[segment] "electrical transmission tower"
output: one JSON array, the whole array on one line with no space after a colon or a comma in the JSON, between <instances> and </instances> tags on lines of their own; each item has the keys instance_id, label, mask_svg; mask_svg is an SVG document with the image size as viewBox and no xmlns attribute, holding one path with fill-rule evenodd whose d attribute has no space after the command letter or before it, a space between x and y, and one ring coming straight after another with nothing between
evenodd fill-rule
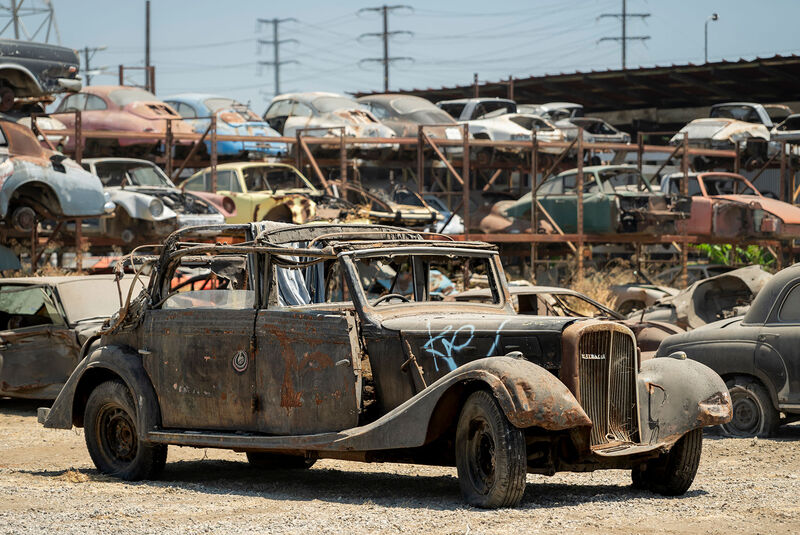
<instances>
[{"instance_id":1,"label":"electrical transmission tower","mask_svg":"<svg viewBox=\"0 0 800 535\"><path fill-rule=\"evenodd\" d=\"M61 44L60 35L56 21L54 8L51 0L12 0L0 3L0 25L3 19L8 18L7 22L0 29L0 37L12 37L4 35L8 30L13 29L13 38L31 41L50 42L51 30L54 35L56 44ZM26 22L37 28L31 33L26 26Z\"/></svg>"},{"instance_id":2,"label":"electrical transmission tower","mask_svg":"<svg viewBox=\"0 0 800 535\"><path fill-rule=\"evenodd\" d=\"M389 66L392 62L404 60L413 62L413 58L407 57L390 57L389 52L389 41L391 37L400 34L413 35L413 32L405 31L388 31L388 14L392 11L400 9L408 9L413 11L413 7L406 5L384 5L379 7L364 8L358 11L359 14L365 12L382 12L383 28L383 32L361 34L358 39L369 37L381 37L383 41L383 58L368 58L362 59L359 63L374 62L383 63L383 72L384 92L389 92Z\"/></svg>"},{"instance_id":3,"label":"electrical transmission tower","mask_svg":"<svg viewBox=\"0 0 800 535\"><path fill-rule=\"evenodd\" d=\"M622 69L626 70L626 52L627 42L632 40L643 41L650 39L650 36L627 36L627 18L638 18L642 20L650 16L650 13L627 13L626 0L622 0L622 13L602 14L597 19L609 17L619 18L621 22L621 37L604 37L598 40L598 43L604 41L620 41L621 45L622 63Z\"/></svg>"},{"instance_id":4,"label":"electrical transmission tower","mask_svg":"<svg viewBox=\"0 0 800 535\"><path fill-rule=\"evenodd\" d=\"M287 18L279 19L275 18L273 19L258 19L258 28L260 29L262 24L271 24L273 29L273 40L258 40L259 54L262 45L271 45L273 48L273 61L259 61L259 66L272 66L274 69L274 93L276 96L280 94L280 66L292 63L299 63L295 60L280 60L280 45L286 43L293 42L297 43L297 39L288 39L280 40L278 36L279 34L279 25L284 22L297 21L295 18Z\"/></svg>"}]
</instances>

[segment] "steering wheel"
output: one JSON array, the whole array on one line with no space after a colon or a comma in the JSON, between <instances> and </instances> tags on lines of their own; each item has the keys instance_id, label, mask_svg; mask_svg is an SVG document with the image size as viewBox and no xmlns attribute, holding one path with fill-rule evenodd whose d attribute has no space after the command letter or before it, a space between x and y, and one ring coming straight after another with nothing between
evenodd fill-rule
<instances>
[{"instance_id":1,"label":"steering wheel","mask_svg":"<svg viewBox=\"0 0 800 535\"><path fill-rule=\"evenodd\" d=\"M396 298L401 300L407 303L411 301L408 298L401 294L394 293L390 293L379 297L373 302L373 306L377 305L387 300L392 298Z\"/></svg>"}]
</instances>

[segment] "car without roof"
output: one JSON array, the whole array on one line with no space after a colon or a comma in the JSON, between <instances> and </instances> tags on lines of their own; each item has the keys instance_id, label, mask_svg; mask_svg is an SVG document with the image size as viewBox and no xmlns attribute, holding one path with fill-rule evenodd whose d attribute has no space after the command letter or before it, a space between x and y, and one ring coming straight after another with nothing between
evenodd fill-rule
<instances>
[{"instance_id":1,"label":"car without roof","mask_svg":"<svg viewBox=\"0 0 800 535\"><path fill-rule=\"evenodd\" d=\"M733 406L732 421L721 426L724 432L732 436L769 436L775 433L780 425L800 419L800 265L796 264L776 273L762 288L743 317L716 321L689 332L669 337L660 346L658 354L663 355L677 351L685 352L689 358L705 364L721 375L729 388Z\"/></svg>"},{"instance_id":2,"label":"car without roof","mask_svg":"<svg viewBox=\"0 0 800 535\"><path fill-rule=\"evenodd\" d=\"M168 239L154 263L148 289L110 320L96 347L83 359L50 409L39 409L39 419L49 428L85 427L86 446L99 471L130 480L154 477L166 462L168 445L227 448L246 452L249 462L263 467L306 468L318 458L422 463L457 467L462 494L469 504L492 508L518 505L524 492L527 472L548 474L611 468L632 470L633 485L667 495L684 494L694 478L701 453L702 427L727 422L731 407L723 381L707 367L688 359L660 358L639 362L632 331L616 323L568 318L519 316L513 311L496 247L481 242L461 242L386 226L263 224L220 227L219 234L244 235L242 245L200 245L186 242L179 230ZM461 276L460 287L470 289L470 272L490 283L492 304L441 302L431 290L434 271ZM228 282L214 290L171 291L174 272L196 264L210 269L209 279Z\"/></svg>"},{"instance_id":3,"label":"car without roof","mask_svg":"<svg viewBox=\"0 0 800 535\"><path fill-rule=\"evenodd\" d=\"M80 360L81 346L98 331L104 321L120 308L120 292L127 293L133 281L132 277L123 277L118 286L114 275L7 278L0 279L0 396L39 399L54 399ZM142 289L140 284L135 293Z\"/></svg>"}]
</instances>

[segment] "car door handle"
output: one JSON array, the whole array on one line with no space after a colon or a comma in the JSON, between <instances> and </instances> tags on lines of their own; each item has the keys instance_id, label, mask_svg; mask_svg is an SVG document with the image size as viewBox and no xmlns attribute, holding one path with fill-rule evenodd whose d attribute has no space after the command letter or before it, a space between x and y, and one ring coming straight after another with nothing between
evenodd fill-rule
<instances>
[{"instance_id":1,"label":"car door handle","mask_svg":"<svg viewBox=\"0 0 800 535\"><path fill-rule=\"evenodd\" d=\"M776 334L759 334L758 337L758 341L763 342L779 339L780 335Z\"/></svg>"}]
</instances>

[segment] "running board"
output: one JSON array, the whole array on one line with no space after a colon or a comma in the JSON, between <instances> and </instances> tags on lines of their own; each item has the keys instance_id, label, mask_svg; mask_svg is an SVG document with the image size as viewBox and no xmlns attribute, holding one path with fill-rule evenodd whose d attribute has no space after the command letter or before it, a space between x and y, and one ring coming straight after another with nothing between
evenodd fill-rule
<instances>
[{"instance_id":1,"label":"running board","mask_svg":"<svg viewBox=\"0 0 800 535\"><path fill-rule=\"evenodd\" d=\"M252 434L218 432L212 431L205 432L193 431L151 431L146 434L146 440L155 443L185 446L232 449L260 449L267 450L272 449L279 450L292 449L290 450L324 449L352 451L353 448L337 446L337 441L348 438L341 433L326 433L310 435L284 436L271 436Z\"/></svg>"}]
</instances>

